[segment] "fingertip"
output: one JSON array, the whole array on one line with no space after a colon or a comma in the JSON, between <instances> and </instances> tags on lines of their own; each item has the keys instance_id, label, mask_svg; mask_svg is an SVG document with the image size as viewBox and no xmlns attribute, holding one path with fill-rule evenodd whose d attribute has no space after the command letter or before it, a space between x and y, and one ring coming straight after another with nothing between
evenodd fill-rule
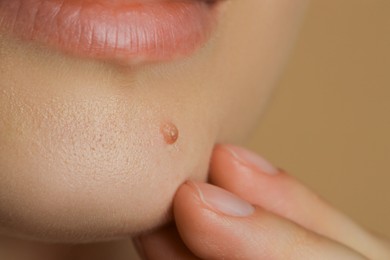
<instances>
[{"instance_id":1,"label":"fingertip","mask_svg":"<svg viewBox=\"0 0 390 260\"><path fill-rule=\"evenodd\" d=\"M215 148L211 162L212 173L215 172L222 172L229 169L238 170L245 172L257 174L263 174L266 176L277 176L282 172L280 168L276 167L266 159L262 156L252 151L242 147L236 146L229 144L218 144Z\"/></svg>"},{"instance_id":2,"label":"fingertip","mask_svg":"<svg viewBox=\"0 0 390 260\"><path fill-rule=\"evenodd\" d=\"M184 242L191 250L194 254L203 259L217 258L225 255L231 255L235 253L228 249L229 245L236 243L241 243L241 235L244 223L252 221L256 216L256 210L253 206L231 193L213 185L205 183L187 182L178 189L174 202L174 212L176 225L180 235Z\"/></svg>"},{"instance_id":3,"label":"fingertip","mask_svg":"<svg viewBox=\"0 0 390 260\"><path fill-rule=\"evenodd\" d=\"M193 187L191 183L191 181L186 181L180 186L176 192L173 203L173 208L175 217L176 219L179 214L181 217L181 214L191 212L191 211L194 207L200 203L198 195L196 191Z\"/></svg>"},{"instance_id":4,"label":"fingertip","mask_svg":"<svg viewBox=\"0 0 390 260\"><path fill-rule=\"evenodd\" d=\"M191 181L187 181L181 185L177 191L173 203L173 209L175 221L178 228L179 232L183 237L187 237L187 234L195 232L197 228L199 228L201 223L203 223L203 216L204 212L201 200L197 191L194 187ZM198 223L195 228L194 223Z\"/></svg>"},{"instance_id":5,"label":"fingertip","mask_svg":"<svg viewBox=\"0 0 390 260\"><path fill-rule=\"evenodd\" d=\"M251 168L255 171L259 173L269 175L271 176L278 175L280 172L277 167L276 167L268 160L264 157L252 151L245 148L228 144L223 147L231 154L229 155L239 162L244 166Z\"/></svg>"},{"instance_id":6,"label":"fingertip","mask_svg":"<svg viewBox=\"0 0 390 260\"><path fill-rule=\"evenodd\" d=\"M184 182L179 188L176 193L173 204L173 209L176 226L181 238L185 244L193 253L202 258L204 258L200 252L204 252L203 246L205 234L205 230L209 230L207 218L208 217L203 215L211 212L204 211L201 204L202 203L198 195L196 190L191 186L190 182Z\"/></svg>"}]
</instances>

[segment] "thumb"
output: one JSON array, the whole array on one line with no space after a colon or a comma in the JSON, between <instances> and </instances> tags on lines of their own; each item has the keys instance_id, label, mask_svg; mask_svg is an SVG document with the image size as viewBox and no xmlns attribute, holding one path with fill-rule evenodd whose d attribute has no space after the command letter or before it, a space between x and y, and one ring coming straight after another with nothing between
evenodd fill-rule
<instances>
[{"instance_id":1,"label":"thumb","mask_svg":"<svg viewBox=\"0 0 390 260\"><path fill-rule=\"evenodd\" d=\"M260 208L255 207L229 192L218 187L204 183L187 182L179 188L174 201L174 214L178 231L184 243L195 255L202 259L364 259L361 255L340 244L304 228L288 220Z\"/></svg>"}]
</instances>

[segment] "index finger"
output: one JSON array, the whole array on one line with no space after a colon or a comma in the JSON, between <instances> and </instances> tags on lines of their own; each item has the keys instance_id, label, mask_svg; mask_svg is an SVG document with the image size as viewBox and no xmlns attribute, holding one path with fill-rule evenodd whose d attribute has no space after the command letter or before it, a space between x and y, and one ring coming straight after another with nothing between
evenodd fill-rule
<instances>
[{"instance_id":1,"label":"index finger","mask_svg":"<svg viewBox=\"0 0 390 260\"><path fill-rule=\"evenodd\" d=\"M382 259L384 254L388 255L387 250L381 247L376 238L349 218L329 204L293 177L274 167L264 159L254 153L242 148L231 145L218 145L215 149L211 162L210 179L212 183L236 194L249 202L290 220L308 229L353 248L366 255L371 256L375 259Z\"/></svg>"}]
</instances>

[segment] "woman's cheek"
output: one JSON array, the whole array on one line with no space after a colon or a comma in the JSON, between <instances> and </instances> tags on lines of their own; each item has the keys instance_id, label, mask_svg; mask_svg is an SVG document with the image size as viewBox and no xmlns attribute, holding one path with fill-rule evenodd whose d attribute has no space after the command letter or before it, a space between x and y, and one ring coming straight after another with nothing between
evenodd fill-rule
<instances>
[{"instance_id":1,"label":"woman's cheek","mask_svg":"<svg viewBox=\"0 0 390 260\"><path fill-rule=\"evenodd\" d=\"M217 142L239 142L253 126L265 103L290 46L298 12L303 1L294 2L285 0L279 2L250 0L244 3L232 1L226 13L226 20L214 42L191 59L127 71L114 66L91 61L82 61L9 41L0 35L0 231L41 240L74 242L103 240L126 236L158 226L169 217L171 201L178 186L187 179L205 179L213 145Z\"/></svg>"},{"instance_id":2,"label":"woman's cheek","mask_svg":"<svg viewBox=\"0 0 390 260\"><path fill-rule=\"evenodd\" d=\"M28 94L19 92L3 91L1 96L0 123L0 216L2 228L31 238L55 241L92 241L110 239L136 233L163 223L169 216L170 204L177 187L188 178L197 179L206 179L208 161L215 138L213 129L205 128L207 119L202 115L194 115L190 118L172 108L171 101L163 98L152 100L154 95L141 99L126 95L100 95L99 91L85 95L81 93L58 96Z\"/></svg>"}]
</instances>

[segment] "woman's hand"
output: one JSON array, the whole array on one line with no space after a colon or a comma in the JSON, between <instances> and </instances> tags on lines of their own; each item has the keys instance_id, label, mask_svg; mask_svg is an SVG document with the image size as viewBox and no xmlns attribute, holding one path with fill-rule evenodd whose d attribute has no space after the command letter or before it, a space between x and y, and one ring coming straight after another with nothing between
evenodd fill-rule
<instances>
[{"instance_id":1,"label":"woman's hand","mask_svg":"<svg viewBox=\"0 0 390 260\"><path fill-rule=\"evenodd\" d=\"M350 219L332 207L291 176L275 168L260 157L244 149L228 145L218 145L215 149L211 163L210 184L191 182L184 183L178 190L174 200L174 212L175 224L141 236L137 240L138 249L145 259L281 259L390 259L389 246L382 240L356 224Z\"/></svg>"}]
</instances>

